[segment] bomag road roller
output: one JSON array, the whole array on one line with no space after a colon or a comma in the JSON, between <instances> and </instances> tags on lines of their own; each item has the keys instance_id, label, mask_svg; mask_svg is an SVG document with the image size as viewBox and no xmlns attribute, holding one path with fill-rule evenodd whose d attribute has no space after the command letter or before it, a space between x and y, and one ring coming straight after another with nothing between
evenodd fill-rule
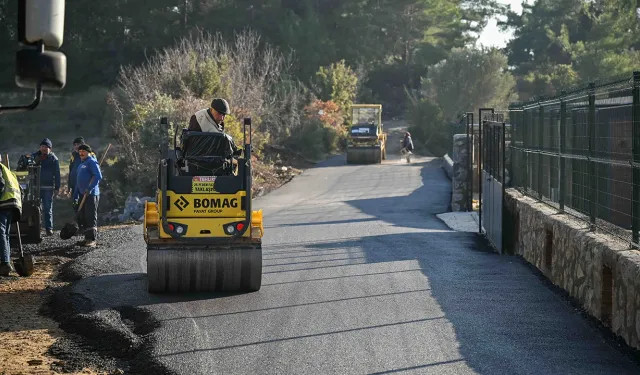
<instances>
[{"instance_id":1,"label":"bomag road roller","mask_svg":"<svg viewBox=\"0 0 640 375\"><path fill-rule=\"evenodd\" d=\"M382 163L382 159L386 159L386 147L387 135L383 131L383 126L381 118L382 105L378 104L353 104L351 107L351 124L348 135L346 156L348 164Z\"/></svg>"},{"instance_id":2,"label":"bomag road roller","mask_svg":"<svg viewBox=\"0 0 640 375\"><path fill-rule=\"evenodd\" d=\"M178 146L178 133L174 134L174 150L170 152L167 139L162 143L161 158L158 167L156 202L146 202L143 227L145 241L147 245L147 265L148 291L152 293L177 292L251 292L260 290L262 277L262 238L264 231L262 220L262 210L252 212L251 118L244 118L244 148L234 149L233 142L226 133L198 132L182 129ZM168 127L168 118L161 118L161 127Z\"/></svg>"}]
</instances>

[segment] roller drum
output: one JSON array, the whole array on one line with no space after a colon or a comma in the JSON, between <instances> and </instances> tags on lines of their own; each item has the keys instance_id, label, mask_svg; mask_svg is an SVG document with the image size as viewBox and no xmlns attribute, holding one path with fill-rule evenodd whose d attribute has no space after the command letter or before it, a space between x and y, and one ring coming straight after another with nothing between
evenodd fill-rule
<instances>
[{"instance_id":1,"label":"roller drum","mask_svg":"<svg viewBox=\"0 0 640 375\"><path fill-rule=\"evenodd\" d=\"M347 164L367 164L382 163L383 156L381 148L359 148L356 147L352 148L347 148Z\"/></svg>"},{"instance_id":2,"label":"roller drum","mask_svg":"<svg viewBox=\"0 0 640 375\"><path fill-rule=\"evenodd\" d=\"M162 248L150 248L147 252L148 291L152 293L193 292L250 292L257 291L261 288L262 268L262 254L261 245L256 247L225 249L185 248L176 249Z\"/></svg>"}]
</instances>

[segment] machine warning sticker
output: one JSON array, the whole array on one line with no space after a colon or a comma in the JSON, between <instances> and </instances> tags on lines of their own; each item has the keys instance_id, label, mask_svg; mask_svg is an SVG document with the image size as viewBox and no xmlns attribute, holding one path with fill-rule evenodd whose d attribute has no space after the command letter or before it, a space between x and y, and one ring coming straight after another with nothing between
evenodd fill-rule
<instances>
[{"instance_id":1,"label":"machine warning sticker","mask_svg":"<svg viewBox=\"0 0 640 375\"><path fill-rule=\"evenodd\" d=\"M214 185L216 177L214 176L194 176L192 179L192 193L211 193L215 192Z\"/></svg>"}]
</instances>

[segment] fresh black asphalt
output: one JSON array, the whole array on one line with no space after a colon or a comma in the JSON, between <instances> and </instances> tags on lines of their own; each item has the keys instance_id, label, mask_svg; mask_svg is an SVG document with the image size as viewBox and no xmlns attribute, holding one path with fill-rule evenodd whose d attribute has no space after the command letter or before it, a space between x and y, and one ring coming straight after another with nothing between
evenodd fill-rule
<instances>
[{"instance_id":1,"label":"fresh black asphalt","mask_svg":"<svg viewBox=\"0 0 640 375\"><path fill-rule=\"evenodd\" d=\"M144 311L145 319L153 321L153 328L144 332L150 339L145 357L175 374L379 374L402 373L439 374L640 374L640 367L616 350L590 323L547 286L518 258L494 254L477 234L452 231L434 215L447 211L452 186L440 167L439 159L419 158L409 165L390 155L383 165L345 165L344 156L336 157L306 171L281 188L255 200L254 209L263 208L265 222L263 284L261 291L252 294L165 296L150 295L146 292L145 249L140 226L136 227L137 239L112 248L99 249L78 258L66 272L77 280L67 292L94 316L102 311Z\"/></svg>"}]
</instances>

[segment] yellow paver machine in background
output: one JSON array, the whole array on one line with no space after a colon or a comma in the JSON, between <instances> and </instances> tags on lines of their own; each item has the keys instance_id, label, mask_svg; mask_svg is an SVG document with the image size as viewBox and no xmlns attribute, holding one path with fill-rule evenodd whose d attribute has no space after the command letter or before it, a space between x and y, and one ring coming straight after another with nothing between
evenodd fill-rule
<instances>
[{"instance_id":1,"label":"yellow paver machine in background","mask_svg":"<svg viewBox=\"0 0 640 375\"><path fill-rule=\"evenodd\" d=\"M386 147L387 135L383 131L383 127L381 117L382 105L378 104L353 104L351 107L351 124L349 131L347 142L347 153L346 158L348 164L382 163L382 159L386 159Z\"/></svg>"},{"instance_id":2,"label":"yellow paver machine in background","mask_svg":"<svg viewBox=\"0 0 640 375\"><path fill-rule=\"evenodd\" d=\"M156 202L146 202L144 218L144 238L147 245L147 265L148 291L153 293L172 292L251 292L261 289L262 271L262 250L261 243L264 230L262 220L262 210L252 211L251 134L251 118L244 118L244 150L234 151L229 136L224 133L198 132L182 129L180 147L174 137L174 152L168 151L168 141L163 142L161 159L158 166ZM168 127L167 118L161 118L161 127Z\"/></svg>"}]
</instances>

